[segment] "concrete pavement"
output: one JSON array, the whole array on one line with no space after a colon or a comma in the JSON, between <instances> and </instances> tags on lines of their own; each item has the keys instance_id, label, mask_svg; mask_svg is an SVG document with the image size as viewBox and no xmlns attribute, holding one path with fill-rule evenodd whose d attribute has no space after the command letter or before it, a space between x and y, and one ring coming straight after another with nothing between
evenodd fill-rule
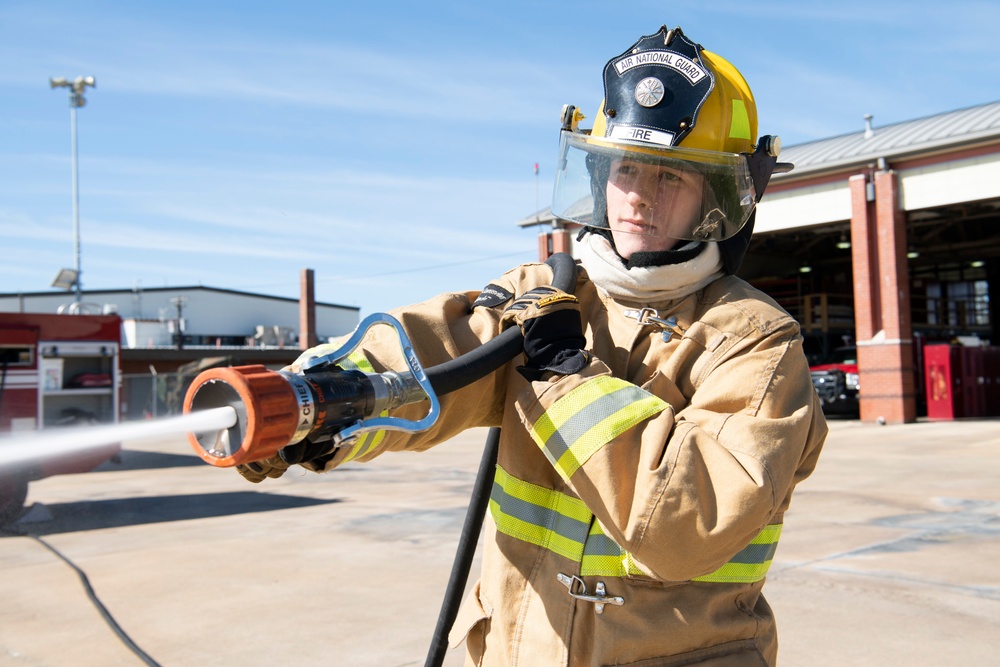
<instances>
[{"instance_id":1,"label":"concrete pavement","mask_svg":"<svg viewBox=\"0 0 1000 667\"><path fill-rule=\"evenodd\" d=\"M226 665L332 665L398 667L423 664L442 599L486 431L476 429L423 454L400 453L321 476L299 473L251 486L232 472L206 466L178 439L126 443L122 464L106 464L98 472L50 478L31 484L28 500L32 507L17 528L38 537L85 572L98 597L128 636L163 667ZM1000 665L1000 501L1000 420L880 426L835 420L816 474L798 487L765 591L778 619L782 665ZM0 552L0 665L61 666L140 665L89 601L76 573L41 542L29 537L1 537ZM447 666L462 665L462 649L448 653Z\"/></svg>"}]
</instances>

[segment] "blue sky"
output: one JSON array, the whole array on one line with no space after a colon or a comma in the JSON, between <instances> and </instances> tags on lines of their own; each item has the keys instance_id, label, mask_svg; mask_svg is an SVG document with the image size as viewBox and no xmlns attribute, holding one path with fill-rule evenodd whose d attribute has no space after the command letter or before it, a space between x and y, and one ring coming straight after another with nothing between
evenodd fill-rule
<instances>
[{"instance_id":1,"label":"blue sky","mask_svg":"<svg viewBox=\"0 0 1000 667\"><path fill-rule=\"evenodd\" d=\"M186 2L59 2L2 0L0 15L0 292L46 291L59 268L74 266L69 115L66 89L49 89L48 77L90 75L98 81L78 115L81 248L84 289L202 285L297 297L301 268L315 269L318 300L361 307L362 315L421 300L443 291L478 289L505 269L536 257L536 233L513 224L549 203L561 105L572 102L592 116L601 98L603 63L661 25L681 26L691 38L736 63L756 93L762 133L779 134L786 146L863 129L863 114L872 113L876 127L1000 99L1000 3L910 1L630 3L448 2Z\"/></svg>"}]
</instances>

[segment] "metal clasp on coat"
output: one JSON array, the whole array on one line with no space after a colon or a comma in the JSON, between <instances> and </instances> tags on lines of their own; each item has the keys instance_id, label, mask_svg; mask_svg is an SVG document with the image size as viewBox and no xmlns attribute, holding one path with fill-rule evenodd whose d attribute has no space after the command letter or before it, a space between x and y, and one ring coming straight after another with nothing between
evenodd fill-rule
<instances>
[{"instance_id":1,"label":"metal clasp on coat","mask_svg":"<svg viewBox=\"0 0 1000 667\"><path fill-rule=\"evenodd\" d=\"M602 614L606 604L612 604L617 606L621 606L625 603L624 598L617 596L607 597L604 581L596 583L596 590L594 595L588 594L585 582L579 577L575 575L571 576L561 573L557 573L557 580L567 587L570 596L578 600L594 603L596 614Z\"/></svg>"},{"instance_id":2,"label":"metal clasp on coat","mask_svg":"<svg viewBox=\"0 0 1000 667\"><path fill-rule=\"evenodd\" d=\"M647 307L637 310L625 310L624 316L635 319L641 324L651 324L656 326L662 331L661 335L664 342L669 342L675 333L679 336L684 336L685 330L678 326L676 317L671 316L666 318L661 318L657 310Z\"/></svg>"}]
</instances>

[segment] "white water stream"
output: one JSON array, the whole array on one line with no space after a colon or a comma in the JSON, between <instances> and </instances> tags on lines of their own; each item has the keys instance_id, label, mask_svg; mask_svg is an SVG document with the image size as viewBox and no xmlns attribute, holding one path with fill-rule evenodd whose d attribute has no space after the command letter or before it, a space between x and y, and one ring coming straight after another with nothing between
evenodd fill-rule
<instances>
[{"instance_id":1,"label":"white water stream","mask_svg":"<svg viewBox=\"0 0 1000 667\"><path fill-rule=\"evenodd\" d=\"M0 469L13 465L86 450L128 440L156 439L164 436L196 432L217 431L229 428L236 423L237 416L234 408L226 406L163 419L107 425L58 428L18 433L10 436L0 437Z\"/></svg>"}]
</instances>

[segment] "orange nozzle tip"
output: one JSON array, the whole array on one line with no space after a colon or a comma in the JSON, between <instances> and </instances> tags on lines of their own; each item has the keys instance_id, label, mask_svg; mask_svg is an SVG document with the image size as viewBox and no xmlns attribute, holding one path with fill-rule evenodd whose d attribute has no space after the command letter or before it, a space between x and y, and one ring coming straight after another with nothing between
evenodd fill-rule
<instances>
[{"instance_id":1,"label":"orange nozzle tip","mask_svg":"<svg viewBox=\"0 0 1000 667\"><path fill-rule=\"evenodd\" d=\"M229 429L226 435L230 442L224 447L210 449L206 442L210 434L188 433L188 440L197 454L209 464L219 467L230 467L272 457L283 447L288 445L296 430L300 413L298 401L289 383L284 376L261 365L242 366L210 369L198 374L186 393L183 410L186 415L198 410L230 405L238 412L237 424ZM226 455L216 455L217 451Z\"/></svg>"}]
</instances>

